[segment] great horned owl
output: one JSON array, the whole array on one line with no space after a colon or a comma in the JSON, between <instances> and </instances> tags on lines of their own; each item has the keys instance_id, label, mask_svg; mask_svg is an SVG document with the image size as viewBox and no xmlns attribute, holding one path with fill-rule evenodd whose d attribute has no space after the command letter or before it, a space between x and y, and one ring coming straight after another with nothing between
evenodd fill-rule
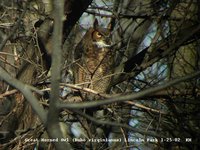
<instances>
[{"instance_id":1,"label":"great horned owl","mask_svg":"<svg viewBox=\"0 0 200 150\"><path fill-rule=\"evenodd\" d=\"M74 72L75 84L81 85L82 87L86 87L94 90L100 93L106 93L108 89L111 79L111 75L114 61L113 57L114 53L112 49L111 50L111 45L110 30L106 28L103 28L99 27L97 19L96 21L95 19L93 27L89 28L85 35L83 37L79 44L77 46L75 50L75 57L74 69L73 67Z\"/></svg>"}]
</instances>

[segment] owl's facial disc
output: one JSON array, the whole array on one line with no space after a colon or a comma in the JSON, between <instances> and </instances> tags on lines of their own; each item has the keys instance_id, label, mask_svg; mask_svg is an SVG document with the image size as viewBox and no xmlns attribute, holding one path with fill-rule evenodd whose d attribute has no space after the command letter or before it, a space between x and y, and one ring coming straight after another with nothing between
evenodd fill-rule
<instances>
[{"instance_id":1,"label":"owl's facial disc","mask_svg":"<svg viewBox=\"0 0 200 150\"><path fill-rule=\"evenodd\" d=\"M92 34L92 36L93 44L97 46L99 48L106 48L111 46L110 43L109 37L108 36L110 35L107 35L102 32L95 30Z\"/></svg>"}]
</instances>

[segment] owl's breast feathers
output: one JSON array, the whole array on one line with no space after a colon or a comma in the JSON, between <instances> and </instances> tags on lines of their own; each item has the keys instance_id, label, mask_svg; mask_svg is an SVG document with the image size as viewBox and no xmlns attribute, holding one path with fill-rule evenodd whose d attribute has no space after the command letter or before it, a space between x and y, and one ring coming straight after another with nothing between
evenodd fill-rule
<instances>
[{"instance_id":1,"label":"owl's breast feathers","mask_svg":"<svg viewBox=\"0 0 200 150\"><path fill-rule=\"evenodd\" d=\"M83 87L91 88L92 89L102 93L105 93L109 85L111 80L111 76L109 75L113 72L111 70L113 66L113 52L111 49L107 48L100 48L93 44L85 44L83 54L81 58L76 64L77 70L77 74L75 77L75 82L76 84L85 83Z\"/></svg>"}]
</instances>

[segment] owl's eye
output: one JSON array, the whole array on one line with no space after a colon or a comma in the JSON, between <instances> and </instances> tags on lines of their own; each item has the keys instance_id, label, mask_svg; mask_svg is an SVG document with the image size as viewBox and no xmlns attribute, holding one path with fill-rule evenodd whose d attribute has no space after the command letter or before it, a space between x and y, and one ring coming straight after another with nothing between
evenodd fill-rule
<instances>
[{"instance_id":1,"label":"owl's eye","mask_svg":"<svg viewBox=\"0 0 200 150\"><path fill-rule=\"evenodd\" d=\"M93 39L96 40L102 38L102 34L100 32L96 31L94 31L93 34Z\"/></svg>"},{"instance_id":2,"label":"owl's eye","mask_svg":"<svg viewBox=\"0 0 200 150\"><path fill-rule=\"evenodd\" d=\"M101 38L102 36L103 35L98 32L96 32L96 36L97 38Z\"/></svg>"}]
</instances>

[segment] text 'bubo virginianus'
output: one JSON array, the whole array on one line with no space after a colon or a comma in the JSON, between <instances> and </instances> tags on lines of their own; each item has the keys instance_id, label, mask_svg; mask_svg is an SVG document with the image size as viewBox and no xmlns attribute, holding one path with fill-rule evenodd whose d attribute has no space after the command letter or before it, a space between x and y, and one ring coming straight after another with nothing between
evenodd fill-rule
<instances>
[{"instance_id":1,"label":"text 'bubo virginianus'","mask_svg":"<svg viewBox=\"0 0 200 150\"><path fill-rule=\"evenodd\" d=\"M85 35L83 37L79 44L77 46L75 50L75 57L74 69L73 67L74 72L75 84L81 85L83 87L89 88L94 90L100 93L106 93L108 89L109 85L111 81L112 68L113 68L114 61L113 57L114 53L111 47L111 43L110 30L106 28L103 28L99 27L97 19L96 21L95 19L93 27L89 28Z\"/></svg>"}]
</instances>

